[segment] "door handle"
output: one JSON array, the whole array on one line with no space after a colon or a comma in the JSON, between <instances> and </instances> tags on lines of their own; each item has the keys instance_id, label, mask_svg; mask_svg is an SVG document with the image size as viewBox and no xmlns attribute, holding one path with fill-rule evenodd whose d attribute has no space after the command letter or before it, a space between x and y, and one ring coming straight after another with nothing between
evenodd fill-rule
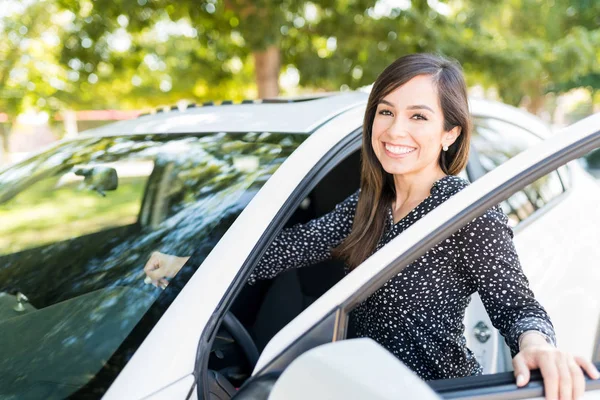
<instances>
[{"instance_id":1,"label":"door handle","mask_svg":"<svg viewBox=\"0 0 600 400\"><path fill-rule=\"evenodd\" d=\"M475 326L473 329L473 333L476 339L481 343L486 343L489 339L490 338L492 333L490 328L483 321L479 321Z\"/></svg>"}]
</instances>

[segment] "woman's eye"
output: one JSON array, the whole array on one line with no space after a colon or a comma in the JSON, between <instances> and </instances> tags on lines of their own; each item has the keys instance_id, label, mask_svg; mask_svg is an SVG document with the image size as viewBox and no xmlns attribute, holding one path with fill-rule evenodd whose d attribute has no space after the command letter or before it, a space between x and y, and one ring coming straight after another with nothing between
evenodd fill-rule
<instances>
[{"instance_id":1,"label":"woman's eye","mask_svg":"<svg viewBox=\"0 0 600 400\"><path fill-rule=\"evenodd\" d=\"M388 110L380 110L379 113L380 115L384 115L389 116L394 115Z\"/></svg>"},{"instance_id":2,"label":"woman's eye","mask_svg":"<svg viewBox=\"0 0 600 400\"><path fill-rule=\"evenodd\" d=\"M412 119L419 120L424 120L426 121L427 119L423 114L417 113L412 116Z\"/></svg>"}]
</instances>

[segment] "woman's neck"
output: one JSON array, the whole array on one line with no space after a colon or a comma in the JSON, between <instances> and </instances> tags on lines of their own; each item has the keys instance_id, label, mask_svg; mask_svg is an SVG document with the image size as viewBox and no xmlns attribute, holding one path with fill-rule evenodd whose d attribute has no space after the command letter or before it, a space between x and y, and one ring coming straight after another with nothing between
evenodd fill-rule
<instances>
[{"instance_id":1,"label":"woman's neck","mask_svg":"<svg viewBox=\"0 0 600 400\"><path fill-rule=\"evenodd\" d=\"M407 208L412 209L430 195L431 189L434 183L446 175L437 165L437 168L408 175L400 174L394 175L394 181L396 193L396 197L393 206L393 210L396 211Z\"/></svg>"}]
</instances>

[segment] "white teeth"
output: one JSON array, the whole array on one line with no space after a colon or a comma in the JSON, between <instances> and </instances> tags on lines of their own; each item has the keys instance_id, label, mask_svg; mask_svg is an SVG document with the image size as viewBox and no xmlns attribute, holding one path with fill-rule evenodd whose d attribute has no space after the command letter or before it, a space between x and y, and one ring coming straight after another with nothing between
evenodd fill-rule
<instances>
[{"instance_id":1,"label":"white teeth","mask_svg":"<svg viewBox=\"0 0 600 400\"><path fill-rule=\"evenodd\" d=\"M415 148L402 146L396 146L386 143L385 145L386 149L392 153L397 154L406 154L416 150Z\"/></svg>"}]
</instances>

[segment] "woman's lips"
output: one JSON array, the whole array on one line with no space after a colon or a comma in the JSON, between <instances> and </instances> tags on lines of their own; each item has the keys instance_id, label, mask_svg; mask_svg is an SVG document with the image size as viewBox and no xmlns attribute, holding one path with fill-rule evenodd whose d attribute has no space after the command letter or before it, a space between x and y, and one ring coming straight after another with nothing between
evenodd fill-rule
<instances>
[{"instance_id":1,"label":"woman's lips","mask_svg":"<svg viewBox=\"0 0 600 400\"><path fill-rule=\"evenodd\" d=\"M388 143L383 143L386 155L392 158L404 158L410 155L416 151L416 148L411 146L395 145Z\"/></svg>"}]
</instances>

